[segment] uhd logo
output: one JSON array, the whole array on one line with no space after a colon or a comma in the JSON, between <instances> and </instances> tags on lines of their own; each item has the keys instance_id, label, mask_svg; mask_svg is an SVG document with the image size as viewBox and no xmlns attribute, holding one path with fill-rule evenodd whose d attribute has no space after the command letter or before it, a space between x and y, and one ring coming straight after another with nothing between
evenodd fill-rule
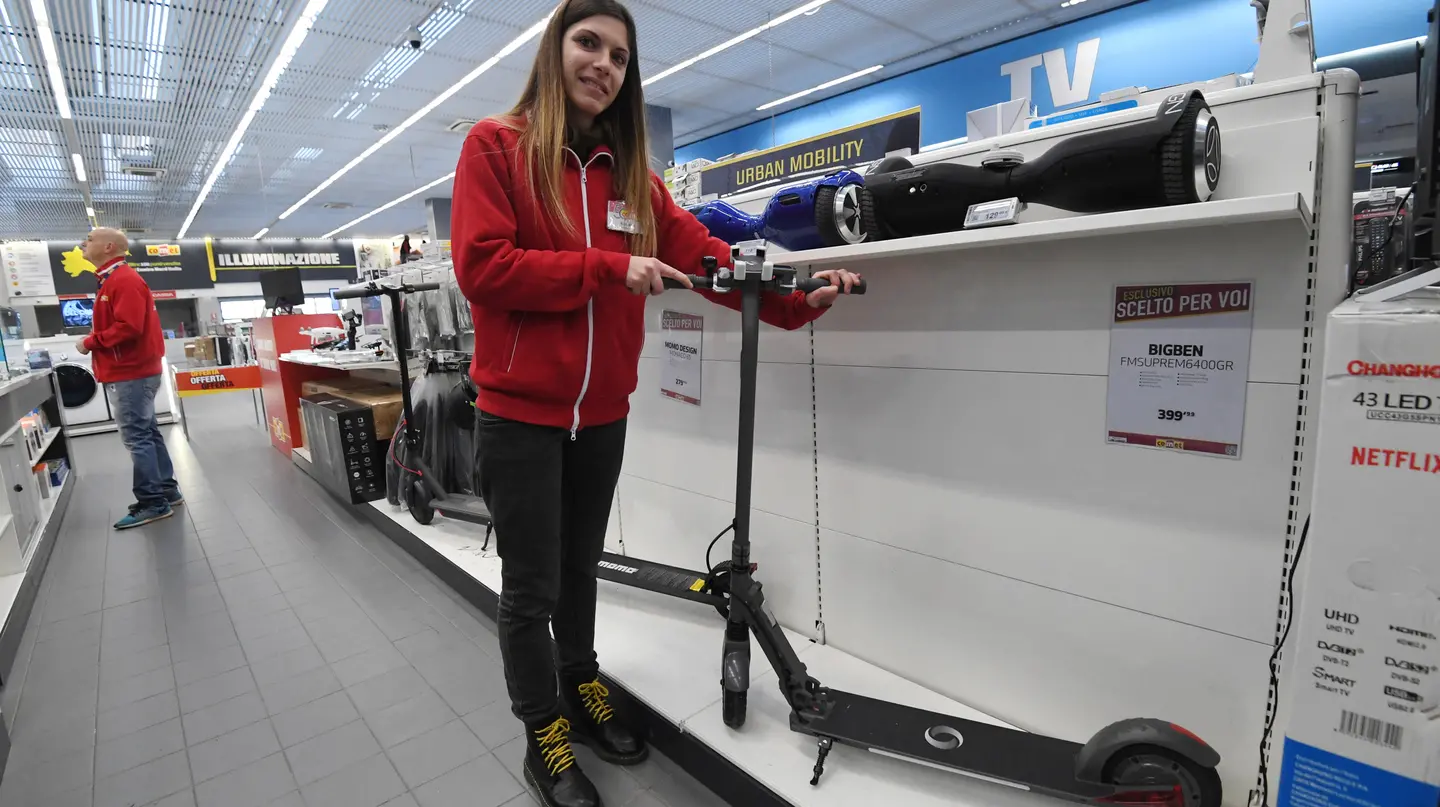
<instances>
[{"instance_id":1,"label":"uhd logo","mask_svg":"<svg viewBox=\"0 0 1440 807\"><path fill-rule=\"evenodd\" d=\"M598 565L603 568L627 574L634 574L638 573L639 569L634 567L630 567L602 560Z\"/></svg>"}]
</instances>

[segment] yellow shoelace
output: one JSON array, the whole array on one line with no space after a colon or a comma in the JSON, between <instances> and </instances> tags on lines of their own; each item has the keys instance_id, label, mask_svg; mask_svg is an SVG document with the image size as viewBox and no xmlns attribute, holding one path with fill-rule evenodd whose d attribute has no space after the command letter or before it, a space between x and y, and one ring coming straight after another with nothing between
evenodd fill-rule
<instances>
[{"instance_id":1,"label":"yellow shoelace","mask_svg":"<svg viewBox=\"0 0 1440 807\"><path fill-rule=\"evenodd\" d=\"M597 680L591 683L581 685L578 689L584 700L585 706L592 718L598 723L602 723L612 718L614 713L607 700L609 693L607 688Z\"/></svg>"},{"instance_id":2,"label":"yellow shoelace","mask_svg":"<svg viewBox=\"0 0 1440 807\"><path fill-rule=\"evenodd\" d=\"M538 742L545 762L552 776L557 775L575 764L575 759L568 737L571 726L567 719L560 718L546 728L535 732L539 738Z\"/></svg>"}]
</instances>

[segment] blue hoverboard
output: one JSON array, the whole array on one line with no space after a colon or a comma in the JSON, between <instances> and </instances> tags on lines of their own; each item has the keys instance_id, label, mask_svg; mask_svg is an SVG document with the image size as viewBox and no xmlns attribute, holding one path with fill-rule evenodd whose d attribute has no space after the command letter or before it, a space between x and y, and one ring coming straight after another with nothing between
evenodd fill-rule
<instances>
[{"instance_id":1,"label":"blue hoverboard","mask_svg":"<svg viewBox=\"0 0 1440 807\"><path fill-rule=\"evenodd\" d=\"M761 215L749 214L722 200L715 200L687 208L714 236L731 244L762 238L789 251L797 251L861 243L866 240L869 228L862 215L859 192L864 183L863 175L851 170L841 170L829 175L780 189L769 201Z\"/></svg>"}]
</instances>

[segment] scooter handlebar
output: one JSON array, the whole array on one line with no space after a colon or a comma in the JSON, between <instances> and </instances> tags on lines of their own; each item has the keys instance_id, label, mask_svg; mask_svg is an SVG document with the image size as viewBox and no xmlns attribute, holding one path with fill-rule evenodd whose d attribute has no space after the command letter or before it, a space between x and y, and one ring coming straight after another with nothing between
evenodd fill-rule
<instances>
[{"instance_id":1,"label":"scooter handlebar","mask_svg":"<svg viewBox=\"0 0 1440 807\"><path fill-rule=\"evenodd\" d=\"M824 288L832 284L825 278L806 278L796 280L796 289L803 292L808 293ZM687 275L695 288L712 288L712 283L710 277L695 275ZM867 291L864 279L853 282L850 294L863 294ZM663 282L666 289L679 289L685 287L677 280L666 277Z\"/></svg>"},{"instance_id":2,"label":"scooter handlebar","mask_svg":"<svg viewBox=\"0 0 1440 807\"><path fill-rule=\"evenodd\" d=\"M441 288L441 283L428 283L406 284L396 287L388 287L372 284L362 287L338 289L331 294L334 299L349 299L384 295L389 289L395 289L403 293L410 293L437 290Z\"/></svg>"},{"instance_id":3,"label":"scooter handlebar","mask_svg":"<svg viewBox=\"0 0 1440 807\"><path fill-rule=\"evenodd\" d=\"M832 285L827 278L815 278L796 279L796 285L797 290L807 293L809 293ZM866 294L866 282L862 279L857 279L852 285L849 294Z\"/></svg>"}]
</instances>

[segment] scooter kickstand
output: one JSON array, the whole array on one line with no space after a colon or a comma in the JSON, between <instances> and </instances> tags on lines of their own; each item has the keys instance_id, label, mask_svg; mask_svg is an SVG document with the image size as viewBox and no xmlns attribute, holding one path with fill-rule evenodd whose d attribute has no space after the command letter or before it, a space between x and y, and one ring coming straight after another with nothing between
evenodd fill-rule
<instances>
[{"instance_id":1,"label":"scooter kickstand","mask_svg":"<svg viewBox=\"0 0 1440 807\"><path fill-rule=\"evenodd\" d=\"M817 761L813 769L813 776L810 782L810 786L817 786L824 771L824 767L825 761L833 745L833 741L830 737L819 738L818 745L818 752Z\"/></svg>"}]
</instances>

